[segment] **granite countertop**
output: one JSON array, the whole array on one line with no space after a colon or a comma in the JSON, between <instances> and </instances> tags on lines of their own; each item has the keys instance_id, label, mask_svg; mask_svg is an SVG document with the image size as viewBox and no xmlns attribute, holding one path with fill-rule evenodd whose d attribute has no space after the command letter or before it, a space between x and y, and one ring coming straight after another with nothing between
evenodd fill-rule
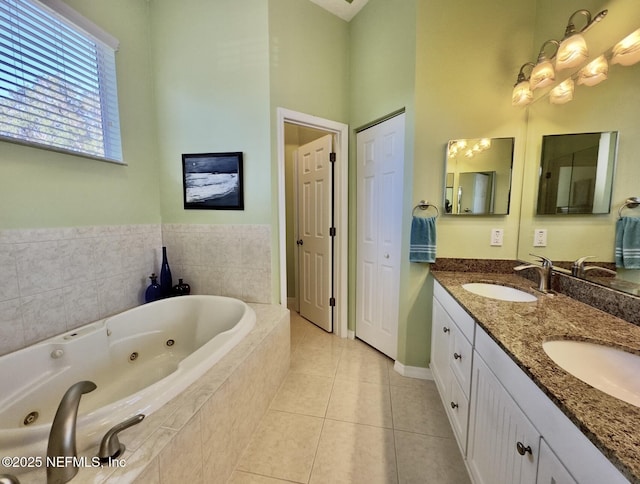
<instances>
[{"instance_id":1,"label":"granite countertop","mask_svg":"<svg viewBox=\"0 0 640 484\"><path fill-rule=\"evenodd\" d=\"M570 298L561 294L543 295L533 289L534 283L514 274L431 271L433 275L487 333L613 464L632 482L640 483L640 408L620 400L590 386L560 368L547 355L541 346L544 341L560 339L582 340L613 346L640 355L640 327ZM500 301L479 296L464 290L460 285L471 282L496 282L528 291L539 296L537 302L525 303Z\"/></svg>"}]
</instances>

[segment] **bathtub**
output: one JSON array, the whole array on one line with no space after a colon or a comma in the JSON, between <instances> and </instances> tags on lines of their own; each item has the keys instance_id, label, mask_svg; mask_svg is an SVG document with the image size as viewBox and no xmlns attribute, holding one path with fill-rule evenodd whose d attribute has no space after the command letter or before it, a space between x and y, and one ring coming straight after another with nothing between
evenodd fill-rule
<instances>
[{"instance_id":1,"label":"bathtub","mask_svg":"<svg viewBox=\"0 0 640 484\"><path fill-rule=\"evenodd\" d=\"M257 321L254 311L241 300L217 296L183 296L150 303L84 326L7 355L0 357L0 455L16 457L45 456L49 430L62 395L73 384L82 380L92 380L98 389L82 396L77 419L77 442L78 452L97 446L105 433L114 425L138 413L150 415L200 377L251 331ZM14 475L18 469L9 469Z\"/></svg>"}]
</instances>

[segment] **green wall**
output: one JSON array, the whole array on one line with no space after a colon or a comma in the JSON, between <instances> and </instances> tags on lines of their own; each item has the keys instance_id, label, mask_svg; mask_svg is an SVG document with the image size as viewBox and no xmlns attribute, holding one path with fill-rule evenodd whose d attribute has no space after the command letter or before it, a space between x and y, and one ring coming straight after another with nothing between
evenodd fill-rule
<instances>
[{"instance_id":1,"label":"green wall","mask_svg":"<svg viewBox=\"0 0 640 484\"><path fill-rule=\"evenodd\" d=\"M163 223L218 224L270 224L272 209L270 142L269 93L269 61L267 3L260 0L218 0L214 1L188 0L151 0L151 31L158 133L158 167L160 174L161 210ZM243 151L244 165L244 211L183 210L182 155L188 153L233 152Z\"/></svg>"},{"instance_id":2,"label":"green wall","mask_svg":"<svg viewBox=\"0 0 640 484\"><path fill-rule=\"evenodd\" d=\"M106 2L95 0L68 0L69 5L120 40L120 47L116 57L123 151L125 166L4 142L0 143L0 229L32 228L115 224L160 223L158 179L156 164L155 114L151 86L152 80L149 55L148 20L149 4L144 0L113 0Z\"/></svg>"}]
</instances>

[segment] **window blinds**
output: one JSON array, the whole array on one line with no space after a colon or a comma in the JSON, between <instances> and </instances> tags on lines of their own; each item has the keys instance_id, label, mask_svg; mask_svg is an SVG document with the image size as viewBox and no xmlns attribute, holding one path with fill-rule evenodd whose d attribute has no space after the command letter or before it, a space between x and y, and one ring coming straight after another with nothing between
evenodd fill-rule
<instances>
[{"instance_id":1,"label":"window blinds","mask_svg":"<svg viewBox=\"0 0 640 484\"><path fill-rule=\"evenodd\" d=\"M50 8L34 0L0 0L0 137L11 140L118 162L122 162L115 65L115 52L113 42L106 42L86 32L87 20L81 29Z\"/></svg>"}]
</instances>

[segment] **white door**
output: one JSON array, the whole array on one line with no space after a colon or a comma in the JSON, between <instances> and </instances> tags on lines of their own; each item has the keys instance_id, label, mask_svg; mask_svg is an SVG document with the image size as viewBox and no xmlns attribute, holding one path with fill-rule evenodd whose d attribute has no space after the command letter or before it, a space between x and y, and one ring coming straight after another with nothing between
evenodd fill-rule
<instances>
[{"instance_id":1,"label":"white door","mask_svg":"<svg viewBox=\"0 0 640 484\"><path fill-rule=\"evenodd\" d=\"M404 156L404 129L405 115L401 114L357 134L357 263L356 286L356 336L395 360L397 353L397 344L399 301L399 281L401 245L403 180Z\"/></svg>"},{"instance_id":2,"label":"white door","mask_svg":"<svg viewBox=\"0 0 640 484\"><path fill-rule=\"evenodd\" d=\"M299 252L299 299L300 315L327 331L332 332L332 307L330 303L332 296L332 238L330 231L332 224L332 170L330 156L332 149L332 135L327 135L297 149L298 233L297 243Z\"/></svg>"}]
</instances>

